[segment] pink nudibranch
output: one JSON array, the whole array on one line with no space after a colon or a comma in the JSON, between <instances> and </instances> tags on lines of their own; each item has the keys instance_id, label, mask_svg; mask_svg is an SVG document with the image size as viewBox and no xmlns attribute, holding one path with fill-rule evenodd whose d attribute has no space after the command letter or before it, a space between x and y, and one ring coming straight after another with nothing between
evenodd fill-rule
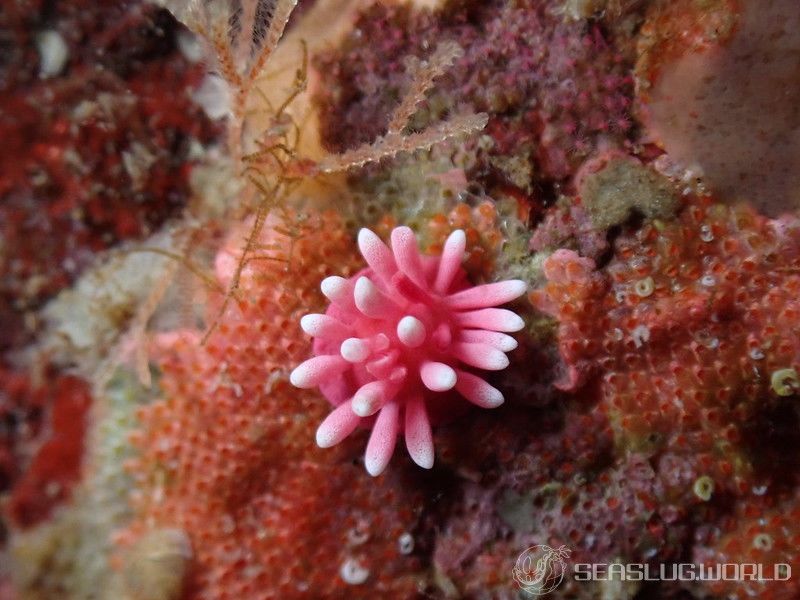
<instances>
[{"instance_id":1,"label":"pink nudibranch","mask_svg":"<svg viewBox=\"0 0 800 600\"><path fill-rule=\"evenodd\" d=\"M461 265L466 243L464 231L456 230L447 239L440 257L421 256L414 233L407 227L397 227L391 233L391 249L371 230L361 229L357 244L369 267L349 279L333 276L322 280L321 291L331 302L325 314L309 314L300 319L303 330L314 338L314 357L300 364L290 375L291 383L300 388L318 387L335 408L317 429L316 442L323 449L339 443L362 424L373 424L365 455L365 467L373 477L384 471L393 453L398 435L403 432L410 457L421 467L430 469L435 461L429 407L453 390L470 402L483 408L495 408L504 402L501 392L468 369L503 370L509 363L506 353L517 347L515 339L505 333L522 330L525 322L511 310L495 308L526 293L526 284L518 279L476 286L470 284Z\"/></svg>"}]
</instances>

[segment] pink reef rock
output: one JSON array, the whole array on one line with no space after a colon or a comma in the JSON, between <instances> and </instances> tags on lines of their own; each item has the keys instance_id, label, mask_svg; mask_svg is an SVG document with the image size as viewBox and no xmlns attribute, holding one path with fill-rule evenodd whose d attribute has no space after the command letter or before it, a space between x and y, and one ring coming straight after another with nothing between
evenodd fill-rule
<instances>
[{"instance_id":1,"label":"pink reef rock","mask_svg":"<svg viewBox=\"0 0 800 600\"><path fill-rule=\"evenodd\" d=\"M670 1L655 3L646 24L637 73L639 77L638 104L649 137L665 149L675 162L702 174L705 185L726 202L748 201L770 217L800 207L800 118L800 87L797 83L800 48L800 13L797 0L765 0L735 3L728 0L703 3ZM649 39L662 40L653 47Z\"/></svg>"},{"instance_id":2,"label":"pink reef rock","mask_svg":"<svg viewBox=\"0 0 800 600\"><path fill-rule=\"evenodd\" d=\"M373 429L366 450L365 465L373 477L383 472L393 453L398 433L404 431L409 454L420 467L432 468L434 457L431 425L451 411L454 391L481 408L495 408L504 401L501 392L468 369L503 370L509 363L506 353L518 346L515 340L503 332L517 332L525 326L521 318L510 310L495 308L524 294L527 285L517 279L472 287L461 265L466 243L464 231L456 230L447 239L440 257L421 256L414 233L407 226L393 229L390 249L369 229L362 229L357 240L368 267L351 278L329 277L322 281L321 290L331 302L325 314L309 314L300 321L303 329L315 338L314 357L299 365L291 375L291 382L300 389L318 387L335 408L319 427L316 437L319 447L331 447L344 439L361 424L371 424Z\"/></svg>"}]
</instances>

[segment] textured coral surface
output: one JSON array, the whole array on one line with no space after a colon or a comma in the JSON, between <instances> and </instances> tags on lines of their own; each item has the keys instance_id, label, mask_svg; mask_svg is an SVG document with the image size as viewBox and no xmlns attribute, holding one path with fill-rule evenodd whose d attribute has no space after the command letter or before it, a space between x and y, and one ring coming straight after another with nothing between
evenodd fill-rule
<instances>
[{"instance_id":1,"label":"textured coral surface","mask_svg":"<svg viewBox=\"0 0 800 600\"><path fill-rule=\"evenodd\" d=\"M410 485L403 466L375 483L358 463L359 439L331 452L313 446L314 433L327 405L315 392L299 391L289 384L287 368L309 355L311 340L297 327L300 316L323 307L324 298L318 290L319 281L335 268L337 273L352 273L362 267L352 240L337 217L329 214L299 227L290 248L279 221L266 229L263 242L279 244L273 260L253 261L242 279L239 302L232 306L205 347L198 347L196 333L180 331L162 336L157 353L163 399L141 410L141 427L134 440L142 454L129 465L137 487L134 503L136 518L127 536L138 536L151 528L178 527L188 534L195 556L190 597L238 598L337 598L353 582L367 576L370 585L352 589L351 595L405 597L416 589L416 573L421 569L414 556L401 554L399 542L404 533L412 533L419 520L424 495L418 484ZM218 271L224 275L230 256L225 249L217 259Z\"/></svg>"},{"instance_id":2,"label":"textured coral surface","mask_svg":"<svg viewBox=\"0 0 800 600\"><path fill-rule=\"evenodd\" d=\"M323 139L329 145L340 150L368 140L385 129L393 99L400 95L406 84L402 62L407 54L424 58L429 48L442 39L453 39L465 52L439 86L417 118L421 120L465 103L492 116L486 131L492 141L483 165L483 176L509 182L530 194L533 185L566 180L586 156L597 148L622 144L634 128L628 110L632 102L633 84L624 55L616 50L599 26L565 20L557 2L512 2L452 3L443 13L411 12L408 8L378 4L362 13L350 37L335 54L321 62L322 85Z\"/></svg>"},{"instance_id":3,"label":"textured coral surface","mask_svg":"<svg viewBox=\"0 0 800 600\"><path fill-rule=\"evenodd\" d=\"M0 350L25 340L23 313L28 313L75 279L96 253L123 240L144 236L180 210L187 200L191 144L209 142L215 129L189 95L204 74L200 65L190 63L177 49L178 25L167 12L137 3L92 2L48 3L11 1L0 12L4 58L0 63L0 128L4 132L0 156L0 221L3 225L0 266L0 323L4 331Z\"/></svg>"},{"instance_id":4,"label":"textured coral surface","mask_svg":"<svg viewBox=\"0 0 800 600\"><path fill-rule=\"evenodd\" d=\"M600 373L602 401L623 445L651 452L666 448L685 454L699 475L707 474L736 493L747 492L755 482L748 456L741 456L755 421L779 402L771 375L783 369L797 369L800 356L791 324L798 315L797 292L800 231L795 220L770 221L745 208L729 208L700 200L686 207L675 224L645 226L635 234L617 239L614 259L599 273L592 261L565 250L558 251L544 263L548 286L534 293L534 303L559 319L559 345L566 369L559 386L571 390ZM762 446L751 450L760 453L769 449Z\"/></svg>"},{"instance_id":5,"label":"textured coral surface","mask_svg":"<svg viewBox=\"0 0 800 600\"><path fill-rule=\"evenodd\" d=\"M596 382L601 410L609 417L618 446L646 454L657 467L664 487L662 501L674 503L679 519L711 498L713 510L724 509L729 502L746 503L767 492L776 496L796 485L797 453L797 418L784 396L793 394L782 377L794 378L800 357L794 325L799 314L797 296L800 225L794 217L771 221L748 208L731 208L698 198L685 209L675 223L648 226L616 240L614 256L602 271L597 271L593 261L561 249L545 262L547 286L532 293L533 303L559 320L559 345L565 371L557 386L572 391L591 381ZM795 567L797 560L785 552L782 559Z\"/></svg>"},{"instance_id":6,"label":"textured coral surface","mask_svg":"<svg viewBox=\"0 0 800 600\"><path fill-rule=\"evenodd\" d=\"M793 576L799 562L798 551L800 547L800 536L796 523L799 516L797 497L781 498L775 506L766 506L760 501L743 503L709 544L697 548L694 558L699 564L712 565L728 563L745 563L766 565L764 576L780 580L768 583L719 581L708 585L714 594L743 598L752 597L789 600L800 595L800 587Z\"/></svg>"},{"instance_id":7,"label":"textured coral surface","mask_svg":"<svg viewBox=\"0 0 800 600\"><path fill-rule=\"evenodd\" d=\"M800 231L791 166L796 125L796 3L786 0L466 0L361 3L349 0L317 0L303 5L260 79L258 51L280 37L265 1L242 0L227 14L212 2L208 23L186 23L212 42L205 51L166 11L133 3L74 2L11 3L0 11L0 129L6 138L0 152L0 330L0 365L0 598L26 599L219 600L342 598L513 600L523 596L513 571L523 550L542 543L561 550L568 574L549 598L637 600L797 599L800 577ZM330 406L379 408L386 395L358 396L367 379L361 358L379 332L391 341L429 408L447 408L424 428L424 452L364 452L383 412L336 430L331 446ZM514 303L514 346L449 355L425 346L451 316L427 295L441 263L459 272L451 292L467 293L467 310L512 299L497 282L522 279L530 293ZM579 562L660 566L756 563L777 581L576 581L571 568ZM432 354L443 365L504 366L480 375L505 400L487 411L466 402L438 402L456 383L445 368L422 374ZM190 98L200 80L227 128L229 147L198 155L215 131ZM412 152L413 142L460 117L472 118L469 134ZM55 295L59 327L36 339L37 321L56 318L36 310ZM101 252L123 242L136 251L124 268ZM349 332L323 340L325 311ZM338 356L335 369L308 369L315 355ZM333 155L298 156L318 138ZM225 96L225 77L233 89L244 80L253 95ZM398 418L381 441L409 432ZM363 315L403 301L403 311ZM279 1L279 14L288 19L292 1Z\"/></svg>"}]
</instances>

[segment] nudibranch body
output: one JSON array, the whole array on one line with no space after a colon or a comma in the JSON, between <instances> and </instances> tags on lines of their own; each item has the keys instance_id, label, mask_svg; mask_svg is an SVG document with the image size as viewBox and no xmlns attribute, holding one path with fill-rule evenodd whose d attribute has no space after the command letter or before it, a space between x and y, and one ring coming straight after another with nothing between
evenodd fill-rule
<instances>
[{"instance_id":1,"label":"nudibranch body","mask_svg":"<svg viewBox=\"0 0 800 600\"><path fill-rule=\"evenodd\" d=\"M317 429L316 442L322 448L331 447L344 439L361 424L373 424L365 455L365 465L371 476L381 474L392 456L399 433L403 432L410 457L421 467L432 468L434 457L430 411L454 392L477 406L494 409L504 401L502 394L471 370L503 370L509 363L506 354L518 345L507 333L521 330L525 323L515 312L497 307L524 294L527 285L518 279L476 286L470 284L461 265L466 243L464 231L456 230L448 237L440 257L421 256L414 233L407 227L398 227L391 233L391 249L371 230L361 229L357 244L369 267L349 279L333 276L322 280L321 291L331 302L325 314L308 314L300 320L303 330L314 337L314 357L299 365L291 374L291 383L300 388L318 387L335 408Z\"/></svg>"}]
</instances>

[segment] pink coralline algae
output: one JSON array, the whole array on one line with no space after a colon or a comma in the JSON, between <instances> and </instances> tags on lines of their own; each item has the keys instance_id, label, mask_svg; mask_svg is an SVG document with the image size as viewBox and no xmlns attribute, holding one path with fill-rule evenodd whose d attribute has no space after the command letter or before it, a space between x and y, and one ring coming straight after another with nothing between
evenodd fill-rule
<instances>
[{"instance_id":1,"label":"pink coralline algae","mask_svg":"<svg viewBox=\"0 0 800 600\"><path fill-rule=\"evenodd\" d=\"M635 130L629 114L633 96L632 64L598 26L564 19L562 2L525 0L511 3L492 0L485 2L449 3L448 10L433 12L377 3L361 13L352 32L335 52L316 58L322 86L316 92L321 111L322 142L339 151L366 142L385 131L388 115L407 84L403 59L410 54L424 59L438 40L454 40L465 52L438 85L417 118L424 120L445 106L469 105L491 117L485 132L493 144L486 167L496 178L527 189L535 173L538 180L564 182L572 176L585 158L600 148L626 146Z\"/></svg>"},{"instance_id":2,"label":"pink coralline algae","mask_svg":"<svg viewBox=\"0 0 800 600\"><path fill-rule=\"evenodd\" d=\"M314 357L299 365L290 376L293 384L302 388L318 387L335 408L319 427L316 438L320 447L331 447L344 439L360 425L374 419L365 457L366 468L372 476L381 474L392 456L399 431L404 431L407 450L416 464L431 469L434 459L431 421L437 422L448 412L453 390L474 404L483 408L497 408L504 400L501 392L467 369L502 370L510 363L505 353L517 347L516 341L504 333L519 331L525 325L520 317L508 309L494 308L524 294L526 283L516 279L472 287L461 265L466 243L464 232L456 229L447 239L440 257L421 256L414 233L407 226L393 229L390 249L370 230L362 228L357 243L369 267L349 279L328 276L320 286L331 303L325 314L305 315L300 324L314 338Z\"/></svg>"}]
</instances>

